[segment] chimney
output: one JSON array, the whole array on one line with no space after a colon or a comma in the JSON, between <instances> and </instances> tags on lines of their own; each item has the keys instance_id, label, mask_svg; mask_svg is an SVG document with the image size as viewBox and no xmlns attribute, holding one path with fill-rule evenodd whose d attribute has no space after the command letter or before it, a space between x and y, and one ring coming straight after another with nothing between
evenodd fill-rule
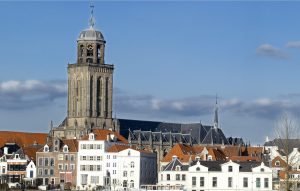
<instances>
[{"instance_id":1,"label":"chimney","mask_svg":"<svg viewBox=\"0 0 300 191\"><path fill-rule=\"evenodd\" d=\"M107 141L110 142L111 140L110 134L108 134L107 137Z\"/></svg>"},{"instance_id":2,"label":"chimney","mask_svg":"<svg viewBox=\"0 0 300 191\"><path fill-rule=\"evenodd\" d=\"M7 155L8 153L8 147L4 147L4 155Z\"/></svg>"}]
</instances>

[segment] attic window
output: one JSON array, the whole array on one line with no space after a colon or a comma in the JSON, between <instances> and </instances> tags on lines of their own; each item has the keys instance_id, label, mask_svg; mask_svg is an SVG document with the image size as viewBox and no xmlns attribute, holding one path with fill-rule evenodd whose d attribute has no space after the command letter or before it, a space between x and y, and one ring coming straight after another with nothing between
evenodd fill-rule
<instances>
[{"instance_id":1,"label":"attic window","mask_svg":"<svg viewBox=\"0 0 300 191\"><path fill-rule=\"evenodd\" d=\"M68 146L66 144L63 148L63 152L68 152Z\"/></svg>"},{"instance_id":2,"label":"attic window","mask_svg":"<svg viewBox=\"0 0 300 191\"><path fill-rule=\"evenodd\" d=\"M232 166L228 166L228 172L232 172Z\"/></svg>"},{"instance_id":3,"label":"attic window","mask_svg":"<svg viewBox=\"0 0 300 191\"><path fill-rule=\"evenodd\" d=\"M89 135L89 140L94 140L94 134L92 133L90 134Z\"/></svg>"},{"instance_id":4,"label":"attic window","mask_svg":"<svg viewBox=\"0 0 300 191\"><path fill-rule=\"evenodd\" d=\"M200 171L200 167L198 167L197 166L196 171Z\"/></svg>"},{"instance_id":5,"label":"attic window","mask_svg":"<svg viewBox=\"0 0 300 191\"><path fill-rule=\"evenodd\" d=\"M275 166L280 166L280 161L276 161L275 164Z\"/></svg>"},{"instance_id":6,"label":"attic window","mask_svg":"<svg viewBox=\"0 0 300 191\"><path fill-rule=\"evenodd\" d=\"M263 172L265 171L264 168L261 168L260 171Z\"/></svg>"},{"instance_id":7,"label":"attic window","mask_svg":"<svg viewBox=\"0 0 300 191\"><path fill-rule=\"evenodd\" d=\"M19 154L15 154L15 158L18 159L19 159Z\"/></svg>"},{"instance_id":8,"label":"attic window","mask_svg":"<svg viewBox=\"0 0 300 191\"><path fill-rule=\"evenodd\" d=\"M44 152L49 152L49 147L50 146L46 145L44 147Z\"/></svg>"},{"instance_id":9,"label":"attic window","mask_svg":"<svg viewBox=\"0 0 300 191\"><path fill-rule=\"evenodd\" d=\"M129 152L128 150L128 156L132 155L131 154L130 150Z\"/></svg>"},{"instance_id":10,"label":"attic window","mask_svg":"<svg viewBox=\"0 0 300 191\"><path fill-rule=\"evenodd\" d=\"M208 155L208 161L211 161L212 160L212 156L210 155Z\"/></svg>"},{"instance_id":11,"label":"attic window","mask_svg":"<svg viewBox=\"0 0 300 191\"><path fill-rule=\"evenodd\" d=\"M177 165L176 167L176 171L180 171L181 169L181 167Z\"/></svg>"}]
</instances>

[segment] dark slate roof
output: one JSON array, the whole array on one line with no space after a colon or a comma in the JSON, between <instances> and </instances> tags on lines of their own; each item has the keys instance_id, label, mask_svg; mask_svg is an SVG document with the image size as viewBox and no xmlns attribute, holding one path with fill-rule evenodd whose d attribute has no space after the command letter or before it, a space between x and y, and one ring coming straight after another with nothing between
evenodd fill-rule
<instances>
[{"instance_id":1,"label":"dark slate roof","mask_svg":"<svg viewBox=\"0 0 300 191\"><path fill-rule=\"evenodd\" d=\"M221 129L217 128L211 128L208 132L206 136L202 142L202 144L225 144L225 145L229 144L229 143Z\"/></svg>"},{"instance_id":2,"label":"dark slate roof","mask_svg":"<svg viewBox=\"0 0 300 191\"><path fill-rule=\"evenodd\" d=\"M287 143L288 145L289 149L288 150L289 153L292 152L293 148L300 148L300 139L288 139L288 140L286 143L286 139L276 139L278 138L275 139L271 141L265 142L264 146L277 146L279 151L280 152L285 155L283 151L284 151L284 147L286 146L285 144Z\"/></svg>"},{"instance_id":3,"label":"dark slate roof","mask_svg":"<svg viewBox=\"0 0 300 191\"><path fill-rule=\"evenodd\" d=\"M181 164L179 160L176 158L177 159L173 159L164 169L164 171L175 171L177 165L181 166L181 170L186 171L188 170L188 167L196 165L198 161L193 161L189 164L191 165L185 165ZM241 173L242 172L251 172L254 167L260 166L261 162L253 161L244 161L240 162L234 162L240 165L239 169ZM208 168L208 171L221 171L221 165L228 162L229 161L200 161L200 164Z\"/></svg>"},{"instance_id":4,"label":"dark slate roof","mask_svg":"<svg viewBox=\"0 0 300 191\"><path fill-rule=\"evenodd\" d=\"M7 147L8 149L8 153L11 154L15 152L21 148L15 143L7 143L2 147L0 149L2 154L3 152L4 154L4 147Z\"/></svg>"},{"instance_id":5,"label":"dark slate roof","mask_svg":"<svg viewBox=\"0 0 300 191\"><path fill-rule=\"evenodd\" d=\"M176 170L176 166L180 166L181 168L181 170L183 170L182 168L183 166L187 166L188 165L184 165L177 159L179 158L177 158L173 159L169 164L168 162L168 166L167 164L163 170L164 171L174 171Z\"/></svg>"},{"instance_id":6,"label":"dark slate roof","mask_svg":"<svg viewBox=\"0 0 300 191\"><path fill-rule=\"evenodd\" d=\"M154 121L148 121L125 119L119 119L120 130L120 134L124 136L124 137L128 137L129 133L129 129L132 132L131 137L132 140L138 140L139 136L141 139L141 141L148 141L151 133L152 133L152 141L160 141L160 131L162 135L163 142L168 142L172 139L173 142L180 142L187 143L191 140L193 144L211 144L213 141L213 144L229 144L224 134L220 128L216 130L211 126L206 126L199 123L179 124L181 123L169 123Z\"/></svg>"}]
</instances>

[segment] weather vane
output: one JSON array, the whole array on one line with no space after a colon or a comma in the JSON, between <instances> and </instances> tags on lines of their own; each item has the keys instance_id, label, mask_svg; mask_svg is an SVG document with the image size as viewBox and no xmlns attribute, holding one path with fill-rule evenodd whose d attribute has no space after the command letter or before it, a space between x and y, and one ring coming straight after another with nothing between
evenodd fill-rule
<instances>
[{"instance_id":1,"label":"weather vane","mask_svg":"<svg viewBox=\"0 0 300 191\"><path fill-rule=\"evenodd\" d=\"M94 28L95 22L94 15L93 17L94 11L94 6L91 2L90 6L91 10L91 16L89 22L90 27L93 28Z\"/></svg>"}]
</instances>

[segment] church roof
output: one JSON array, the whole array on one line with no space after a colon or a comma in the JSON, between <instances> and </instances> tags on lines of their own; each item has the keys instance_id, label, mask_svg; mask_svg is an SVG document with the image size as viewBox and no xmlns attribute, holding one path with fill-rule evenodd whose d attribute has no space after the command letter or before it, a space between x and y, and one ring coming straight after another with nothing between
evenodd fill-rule
<instances>
[{"instance_id":1,"label":"church roof","mask_svg":"<svg viewBox=\"0 0 300 191\"><path fill-rule=\"evenodd\" d=\"M202 144L224 144L226 145L230 143L228 141L221 129L217 128L211 128L206 135L203 141L202 140Z\"/></svg>"},{"instance_id":2,"label":"church roof","mask_svg":"<svg viewBox=\"0 0 300 191\"><path fill-rule=\"evenodd\" d=\"M96 30L92 27L91 27L87 29L82 31L81 32L78 38L78 40L88 40L95 41L93 40L100 41L105 41L104 38L103 34L99 31Z\"/></svg>"}]
</instances>

